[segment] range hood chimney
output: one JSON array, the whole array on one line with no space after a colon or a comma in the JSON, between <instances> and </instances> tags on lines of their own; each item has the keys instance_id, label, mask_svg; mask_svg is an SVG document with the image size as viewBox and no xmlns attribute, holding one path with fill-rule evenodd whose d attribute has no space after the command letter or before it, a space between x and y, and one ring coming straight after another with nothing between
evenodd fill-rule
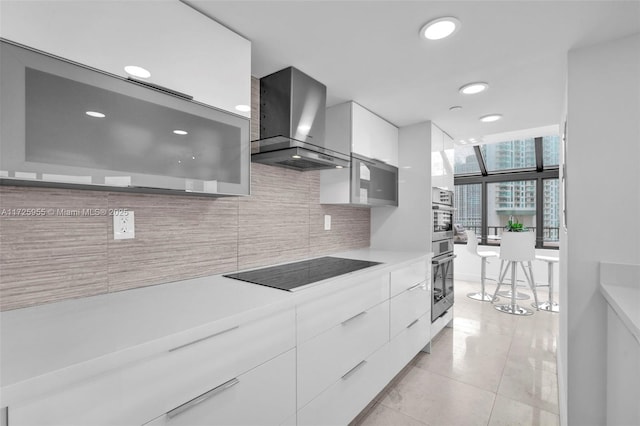
<instances>
[{"instance_id":1,"label":"range hood chimney","mask_svg":"<svg viewBox=\"0 0 640 426\"><path fill-rule=\"evenodd\" d=\"M252 142L252 161L302 171L328 169L349 167L351 156L324 148L326 96L326 86L293 67L288 67L260 79L260 139Z\"/></svg>"}]
</instances>

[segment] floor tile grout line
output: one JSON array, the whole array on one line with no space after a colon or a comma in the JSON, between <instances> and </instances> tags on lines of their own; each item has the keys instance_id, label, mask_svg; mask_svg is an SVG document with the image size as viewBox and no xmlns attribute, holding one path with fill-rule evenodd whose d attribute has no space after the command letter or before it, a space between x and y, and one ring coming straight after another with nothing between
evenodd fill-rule
<instances>
[{"instance_id":1,"label":"floor tile grout line","mask_svg":"<svg viewBox=\"0 0 640 426\"><path fill-rule=\"evenodd\" d=\"M519 322L519 318L516 318L516 325L514 328L513 334L510 338L509 347L506 358L505 358L499 382L496 390L494 396L494 400L489 417L488 421L487 426L490 424L493 417L496 404L499 393L500 387L504 379L504 376L508 360L509 360L509 355L511 351L513 344L513 339L515 335L515 330L517 329Z\"/></svg>"},{"instance_id":2,"label":"floor tile grout line","mask_svg":"<svg viewBox=\"0 0 640 426\"><path fill-rule=\"evenodd\" d=\"M427 426L429 426L429 424L425 422L410 415L409 414L395 408L389 406L383 403L382 401L378 401L373 408L375 408L375 406L380 405L386 408L402 415L416 421L421 424ZM370 411L373 412L373 409Z\"/></svg>"}]
</instances>

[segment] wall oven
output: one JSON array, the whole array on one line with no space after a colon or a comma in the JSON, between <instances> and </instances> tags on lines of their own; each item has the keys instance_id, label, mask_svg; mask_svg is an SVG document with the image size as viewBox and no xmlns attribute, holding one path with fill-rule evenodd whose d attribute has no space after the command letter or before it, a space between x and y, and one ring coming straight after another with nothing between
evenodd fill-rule
<instances>
[{"instance_id":1,"label":"wall oven","mask_svg":"<svg viewBox=\"0 0 640 426\"><path fill-rule=\"evenodd\" d=\"M433 188L432 191L433 231L432 241L434 241L449 238L453 238L454 234L453 227L453 217L455 209L453 207L453 193L454 192L438 188Z\"/></svg>"},{"instance_id":2,"label":"wall oven","mask_svg":"<svg viewBox=\"0 0 640 426\"><path fill-rule=\"evenodd\" d=\"M432 262L432 321L434 321L447 311L454 304L454 260L456 256L453 252L453 241L449 239L438 241L434 241L432 244L434 255Z\"/></svg>"},{"instance_id":3,"label":"wall oven","mask_svg":"<svg viewBox=\"0 0 640 426\"><path fill-rule=\"evenodd\" d=\"M454 250L453 216L455 209L453 205L453 191L437 188L432 188L432 207L433 217L432 250L434 254L432 261L432 321L434 321L446 312L454 304L454 261L455 257Z\"/></svg>"}]
</instances>

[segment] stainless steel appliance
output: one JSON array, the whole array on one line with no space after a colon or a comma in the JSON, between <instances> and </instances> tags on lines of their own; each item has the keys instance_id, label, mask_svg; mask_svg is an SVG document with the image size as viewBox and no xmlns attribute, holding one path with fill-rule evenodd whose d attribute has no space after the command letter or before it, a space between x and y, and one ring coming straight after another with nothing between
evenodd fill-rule
<instances>
[{"instance_id":1,"label":"stainless steel appliance","mask_svg":"<svg viewBox=\"0 0 640 426\"><path fill-rule=\"evenodd\" d=\"M433 218L432 241L455 237L454 236L453 225L453 217L455 210L453 206L453 192L451 191L439 188L432 188L432 204Z\"/></svg>"},{"instance_id":2,"label":"stainless steel appliance","mask_svg":"<svg viewBox=\"0 0 640 426\"><path fill-rule=\"evenodd\" d=\"M432 188L433 229L432 248L434 255L432 262L432 321L434 321L446 312L454 303L454 261L455 257L454 250L452 221L454 209L453 204L453 192L439 188Z\"/></svg>"},{"instance_id":3,"label":"stainless steel appliance","mask_svg":"<svg viewBox=\"0 0 640 426\"><path fill-rule=\"evenodd\" d=\"M351 202L355 204L398 206L398 168L383 162L351 153Z\"/></svg>"},{"instance_id":4,"label":"stainless steel appliance","mask_svg":"<svg viewBox=\"0 0 640 426\"><path fill-rule=\"evenodd\" d=\"M302 171L350 167L350 155L324 148L326 97L326 86L293 67L288 67L260 79L260 139L252 142L252 161Z\"/></svg>"},{"instance_id":5,"label":"stainless steel appliance","mask_svg":"<svg viewBox=\"0 0 640 426\"><path fill-rule=\"evenodd\" d=\"M224 277L231 278L252 283L287 291L295 291L306 285L380 264L380 262L378 262L332 257L326 257L319 258L262 268L236 273L223 275Z\"/></svg>"}]
</instances>

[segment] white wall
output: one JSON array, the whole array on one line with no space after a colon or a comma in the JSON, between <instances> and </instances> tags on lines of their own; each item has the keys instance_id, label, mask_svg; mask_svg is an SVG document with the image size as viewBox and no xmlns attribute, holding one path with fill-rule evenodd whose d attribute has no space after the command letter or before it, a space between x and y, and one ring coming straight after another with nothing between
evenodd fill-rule
<instances>
[{"instance_id":1,"label":"white wall","mask_svg":"<svg viewBox=\"0 0 640 426\"><path fill-rule=\"evenodd\" d=\"M568 421L569 425L606 425L606 303L598 289L599 261L636 264L640 263L640 228L637 224L640 212L640 33L626 38L570 51L568 57L568 84L567 180L567 236L561 235L567 256L566 279L561 271L568 300L565 312L567 324L567 342L566 370Z\"/></svg>"},{"instance_id":2,"label":"white wall","mask_svg":"<svg viewBox=\"0 0 640 426\"><path fill-rule=\"evenodd\" d=\"M399 207L378 207L371 209L371 247L376 249L403 250L416 250L431 251L431 151L431 122L425 122L405 127L399 129L398 159L399 163Z\"/></svg>"},{"instance_id":3,"label":"white wall","mask_svg":"<svg viewBox=\"0 0 640 426\"><path fill-rule=\"evenodd\" d=\"M567 267L568 258L567 253L568 236L566 230L564 211L566 205L564 184L565 172L564 174L565 156L565 126L567 115L568 96L567 92L568 90L565 85L565 93L561 121L561 134L563 137L561 141L561 154L560 163L562 166L559 171L560 185L559 192L561 201L560 212L561 216L559 234L560 243L559 246L560 257L559 268L559 299L563 301L567 301L567 284L568 280ZM567 410L567 373L568 333L568 314L566 309L560 309L559 332L557 346L557 361L558 391L560 418L560 425L568 425Z\"/></svg>"}]
</instances>

